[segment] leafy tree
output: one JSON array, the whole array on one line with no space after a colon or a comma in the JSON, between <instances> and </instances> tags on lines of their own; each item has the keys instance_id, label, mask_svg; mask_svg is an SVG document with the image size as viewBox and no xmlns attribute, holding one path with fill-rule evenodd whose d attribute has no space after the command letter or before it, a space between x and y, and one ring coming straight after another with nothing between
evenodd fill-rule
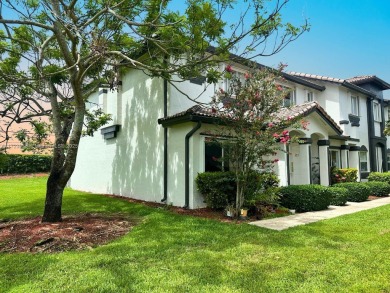
<instances>
[{"instance_id":1,"label":"leafy tree","mask_svg":"<svg viewBox=\"0 0 390 293\"><path fill-rule=\"evenodd\" d=\"M251 0L239 3L233 0L186 0L182 12L173 11L175 1L161 0L135 0L131 1L117 0L2 0L0 4L0 115L3 121L2 136L4 141L9 141L11 124L38 123L39 117L48 116L55 136L52 167L48 180L43 221L55 222L61 220L62 197L64 188L74 170L79 140L83 133L90 134L109 121L110 117L101 111L90 113L85 109L89 96L105 83L112 89L116 88L119 75L127 68L139 69L152 77L163 78L171 82L173 76L186 79L206 74L209 83L215 83L220 77L220 73L214 69L217 62L229 58L229 51L235 50L241 56L249 58L271 55L278 52L308 29L307 23L299 28L282 21L281 12L288 1L273 1ZM228 19L230 12L238 15L236 19ZM242 7L242 12L239 16L236 11ZM209 50L211 44L217 49ZM87 129L83 131L84 123Z\"/></svg>"},{"instance_id":2,"label":"leafy tree","mask_svg":"<svg viewBox=\"0 0 390 293\"><path fill-rule=\"evenodd\" d=\"M213 140L225 150L223 161L228 162L230 167L235 174L236 187L236 202L237 216L244 203L246 191L254 189L253 182L250 178L254 170L266 172L272 171L273 164L279 160L274 158L278 151L283 151L282 145L288 143L292 140L286 127L300 128L303 121L287 116L288 111L283 105L288 90L280 85L282 65L278 70L266 68L258 69L253 69L243 75L235 73L229 64L226 68L225 76L229 79L230 86L227 91L219 89L213 99L212 109L220 118L221 126L215 134Z\"/></svg>"}]
</instances>

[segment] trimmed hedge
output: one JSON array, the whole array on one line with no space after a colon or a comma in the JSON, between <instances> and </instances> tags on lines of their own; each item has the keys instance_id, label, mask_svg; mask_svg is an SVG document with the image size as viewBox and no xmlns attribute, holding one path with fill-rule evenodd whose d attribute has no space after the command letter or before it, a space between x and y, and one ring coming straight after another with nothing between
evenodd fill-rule
<instances>
[{"instance_id":1,"label":"trimmed hedge","mask_svg":"<svg viewBox=\"0 0 390 293\"><path fill-rule=\"evenodd\" d=\"M388 196L390 192L390 184L386 183L388 182L383 182L372 181L364 183L366 185L370 188L370 195L372 195L380 197L384 196Z\"/></svg>"},{"instance_id":2,"label":"trimmed hedge","mask_svg":"<svg viewBox=\"0 0 390 293\"><path fill-rule=\"evenodd\" d=\"M336 187L332 187L328 188L331 195L331 205L342 206L346 204L348 195L348 191L346 188Z\"/></svg>"},{"instance_id":3,"label":"trimmed hedge","mask_svg":"<svg viewBox=\"0 0 390 293\"><path fill-rule=\"evenodd\" d=\"M324 186L318 185L291 185L289 186L283 187L280 189L281 199L281 205L290 209L294 209L298 212L302 212L315 211L327 209L331 202L331 192L329 192L329 188Z\"/></svg>"},{"instance_id":4,"label":"trimmed hedge","mask_svg":"<svg viewBox=\"0 0 390 293\"><path fill-rule=\"evenodd\" d=\"M364 183L356 182L349 182L347 183L341 183L333 185L333 187L338 187L345 188L349 191L348 192L347 200L353 202L362 202L367 200L369 196L371 191L369 187Z\"/></svg>"},{"instance_id":5,"label":"trimmed hedge","mask_svg":"<svg viewBox=\"0 0 390 293\"><path fill-rule=\"evenodd\" d=\"M0 154L0 174L23 174L28 173L49 172L50 170L52 157L45 155L30 155L8 154Z\"/></svg>"},{"instance_id":6,"label":"trimmed hedge","mask_svg":"<svg viewBox=\"0 0 390 293\"><path fill-rule=\"evenodd\" d=\"M208 207L218 209L222 209L229 205L235 204L236 198L236 178L234 172L205 172L203 173L199 173L195 181L198 189L203 196ZM278 186L279 181L277 176L272 173L259 173L254 171L249 174L248 183L248 187L244 195L246 202L253 201L260 189L265 190L269 188Z\"/></svg>"},{"instance_id":7,"label":"trimmed hedge","mask_svg":"<svg viewBox=\"0 0 390 293\"><path fill-rule=\"evenodd\" d=\"M385 182L389 184L390 184L390 172L380 173L382 172L371 172L368 177L368 181Z\"/></svg>"}]
</instances>

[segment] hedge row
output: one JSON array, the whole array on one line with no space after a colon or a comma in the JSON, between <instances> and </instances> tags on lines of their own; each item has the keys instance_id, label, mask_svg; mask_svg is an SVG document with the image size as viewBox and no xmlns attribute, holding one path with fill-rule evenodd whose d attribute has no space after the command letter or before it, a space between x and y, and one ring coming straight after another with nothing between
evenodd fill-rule
<instances>
[{"instance_id":1,"label":"hedge row","mask_svg":"<svg viewBox=\"0 0 390 293\"><path fill-rule=\"evenodd\" d=\"M7 154L0 154L0 174L23 174L28 173L49 172L50 170L52 157L45 155L29 155Z\"/></svg>"},{"instance_id":2,"label":"hedge row","mask_svg":"<svg viewBox=\"0 0 390 293\"><path fill-rule=\"evenodd\" d=\"M385 182L389 184L390 184L390 172L380 173L382 172L371 172L368 177L368 181Z\"/></svg>"},{"instance_id":3,"label":"hedge row","mask_svg":"<svg viewBox=\"0 0 390 293\"><path fill-rule=\"evenodd\" d=\"M362 202L367 200L371 192L371 188L364 183L356 182L349 182L347 183L341 183L333 185L333 187L337 187L346 188L348 191L347 201L358 202Z\"/></svg>"}]
</instances>

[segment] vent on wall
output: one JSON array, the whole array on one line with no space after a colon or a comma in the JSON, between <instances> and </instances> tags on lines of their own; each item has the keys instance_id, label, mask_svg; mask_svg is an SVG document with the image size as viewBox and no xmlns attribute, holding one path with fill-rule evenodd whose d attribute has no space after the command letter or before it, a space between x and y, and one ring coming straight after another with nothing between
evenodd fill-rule
<instances>
[{"instance_id":1,"label":"vent on wall","mask_svg":"<svg viewBox=\"0 0 390 293\"><path fill-rule=\"evenodd\" d=\"M120 129L120 125L116 124L117 125L113 125L106 127L105 127L101 129L101 134L102 134L104 139L111 139L116 137L117 133Z\"/></svg>"}]
</instances>

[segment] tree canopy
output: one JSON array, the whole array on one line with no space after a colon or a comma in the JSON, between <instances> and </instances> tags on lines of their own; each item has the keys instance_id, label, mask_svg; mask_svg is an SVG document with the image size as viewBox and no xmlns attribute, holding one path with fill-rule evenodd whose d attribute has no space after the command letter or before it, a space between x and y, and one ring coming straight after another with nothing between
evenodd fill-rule
<instances>
[{"instance_id":1,"label":"tree canopy","mask_svg":"<svg viewBox=\"0 0 390 293\"><path fill-rule=\"evenodd\" d=\"M208 83L215 83L221 75L213 66L218 62L229 58L229 52L233 51L247 58L271 55L278 52L308 29L306 21L300 28L283 21L281 12L289 0L277 1L249 0L241 2L230 0L187 0L179 11L174 6L179 2L164 0L107 0L2 0L0 4L0 115L2 122L0 133L2 142L10 140L9 130L13 124L31 123L41 136L46 127L38 118L48 115L55 138L52 169L48 180L44 220L55 221L61 219L62 190L73 172L77 156L77 147L86 122L90 133L109 121L110 117L101 111L88 113L85 104L91 94L104 84L113 89L117 87L118 77L125 68L139 69L151 76L171 80L174 75L184 79L206 74ZM209 50L210 45L216 47L213 51Z\"/></svg>"}]
</instances>

